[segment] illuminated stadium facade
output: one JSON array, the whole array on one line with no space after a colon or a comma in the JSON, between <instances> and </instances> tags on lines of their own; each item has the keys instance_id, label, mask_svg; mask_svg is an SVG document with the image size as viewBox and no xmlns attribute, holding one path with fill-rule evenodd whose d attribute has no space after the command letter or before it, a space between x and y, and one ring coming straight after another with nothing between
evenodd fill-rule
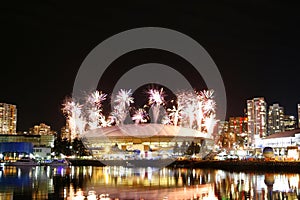
<instances>
[{"instance_id":1,"label":"illuminated stadium facade","mask_svg":"<svg viewBox=\"0 0 300 200\"><path fill-rule=\"evenodd\" d=\"M174 159L184 153L192 142L200 146L200 155L204 155L213 149L213 140L208 137L209 134L198 131L193 129L176 126L159 124L129 124L129 125L105 127L106 128L100 128L86 132L82 136L82 140L88 150L89 149L92 153L93 157L102 161L106 164L110 165L112 161L121 161L142 160L145 162L151 160ZM122 162L119 164L114 162L113 165L123 165Z\"/></svg>"}]
</instances>

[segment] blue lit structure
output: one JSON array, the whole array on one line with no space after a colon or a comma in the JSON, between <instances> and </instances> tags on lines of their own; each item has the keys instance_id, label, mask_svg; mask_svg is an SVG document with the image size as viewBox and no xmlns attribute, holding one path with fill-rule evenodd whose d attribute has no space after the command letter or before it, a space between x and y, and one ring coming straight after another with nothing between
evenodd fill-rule
<instances>
[{"instance_id":1,"label":"blue lit structure","mask_svg":"<svg viewBox=\"0 0 300 200\"><path fill-rule=\"evenodd\" d=\"M33 153L33 144L30 142L1 142L0 145L0 153L16 152L17 153L24 153L28 154Z\"/></svg>"}]
</instances>

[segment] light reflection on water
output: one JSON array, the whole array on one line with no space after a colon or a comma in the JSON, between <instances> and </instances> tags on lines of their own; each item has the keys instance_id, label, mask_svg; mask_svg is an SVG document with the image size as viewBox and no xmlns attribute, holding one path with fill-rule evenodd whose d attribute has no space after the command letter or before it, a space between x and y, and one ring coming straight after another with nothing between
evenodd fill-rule
<instances>
[{"instance_id":1,"label":"light reflection on water","mask_svg":"<svg viewBox=\"0 0 300 200\"><path fill-rule=\"evenodd\" d=\"M89 195L89 200L93 197L108 196L112 199L149 199L153 200L158 199L215 199L255 199L300 199L299 185L300 186L299 174L289 174L229 172L221 170L199 169L173 169L165 168L161 169L147 168L102 167L93 167L89 166L79 167L24 167L5 166L0 172L0 199L71 199L83 199Z\"/></svg>"}]
</instances>

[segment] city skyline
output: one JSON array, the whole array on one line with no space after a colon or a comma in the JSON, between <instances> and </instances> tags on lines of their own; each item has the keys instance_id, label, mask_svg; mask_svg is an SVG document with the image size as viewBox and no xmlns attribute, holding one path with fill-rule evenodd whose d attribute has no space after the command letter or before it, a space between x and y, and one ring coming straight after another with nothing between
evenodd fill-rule
<instances>
[{"instance_id":1,"label":"city skyline","mask_svg":"<svg viewBox=\"0 0 300 200\"><path fill-rule=\"evenodd\" d=\"M111 5L93 6L85 4L68 4L62 3L38 3L15 7L17 15L16 20L12 21L11 13L7 12L8 20L5 27L9 32L4 48L13 53L4 60L3 74L8 74L0 80L1 86L0 102L5 102L17 105L18 109L18 124L17 130L25 130L40 122L45 122L58 131L65 124L65 120L61 110L64 98L71 95L74 81L78 70L83 60L94 47L109 37L120 32L134 28L150 26L163 27L176 30L193 38L206 49L218 67L223 79L227 95L227 118L235 116L242 116L246 107L246 100L264 96L268 105L278 103L285 108L285 114L297 116L297 106L300 102L298 91L299 63L297 56L300 44L299 37L299 28L300 16L296 14L297 7L292 4L275 2L271 5L267 2L256 2L244 4L238 3L194 3L190 5L182 3L173 2L171 10L168 3L163 3L160 7L152 2L121 5ZM105 77L101 78L98 89L110 94L113 84L127 71L138 64L153 62L162 62L176 69L187 76L194 88L201 89L205 88L199 74L194 75L190 65L183 60L165 52L158 52L147 50L132 53L122 57L112 64Z\"/></svg>"},{"instance_id":2,"label":"city skyline","mask_svg":"<svg viewBox=\"0 0 300 200\"><path fill-rule=\"evenodd\" d=\"M264 137L268 135L295 129L300 128L300 104L297 104L297 115L287 115L284 111L284 107L280 106L280 108L278 103L272 105L268 104L263 97L257 97L252 99L248 99L246 102L247 105L244 111L243 115L237 116L228 116L228 119L223 120L219 119L216 119L218 123L227 122L230 127L226 132L229 130L234 133L240 134L245 132L244 128L239 127L243 125L237 125L235 120L240 121L241 124L244 119L246 123L246 129L249 134L254 133L253 136L258 135L262 135L259 137ZM43 131L44 128L50 130L50 126L45 125L45 122L40 121L38 122L32 122L34 126L23 130L17 130L17 105L10 104L8 103L0 102L0 117L3 117L0 120L0 128L7 123L13 123L13 130L10 130L9 134L23 131L26 132L33 133L34 129L38 129L41 125ZM4 117L3 113L7 113L9 109L5 109L5 107L9 108L13 108L12 112L14 117L10 120L3 121ZM67 117L65 116L66 123L62 126L54 132L60 131L68 126ZM102 110L103 113L107 113L103 116L107 117L111 117L114 111L109 112ZM260 118L263 114L263 129L261 126ZM291 122L290 119L295 120L293 125L289 127ZM61 113L65 112L64 111L64 105L62 105ZM86 106L83 104L78 104L78 106ZM236 123L234 129L232 123ZM137 105L134 105L135 109L137 109ZM170 105L166 108L171 109ZM258 122L255 121L257 117L258 117ZM163 123L163 119L162 121L156 123ZM259 128L256 131L256 125ZM2 135L3 134L7 133L2 131ZM40 126L36 125L38 123L40 123ZM133 121L134 116L131 116ZM236 131L237 129L241 129L237 132ZM256 112L260 113L258 116ZM272 128L275 131L271 131ZM262 110L261 105L263 108Z\"/></svg>"}]
</instances>

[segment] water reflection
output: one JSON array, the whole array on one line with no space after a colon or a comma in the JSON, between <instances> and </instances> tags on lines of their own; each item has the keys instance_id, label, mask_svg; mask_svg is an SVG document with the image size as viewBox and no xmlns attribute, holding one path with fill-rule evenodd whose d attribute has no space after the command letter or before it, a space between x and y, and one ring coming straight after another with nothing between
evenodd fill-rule
<instances>
[{"instance_id":1,"label":"water reflection","mask_svg":"<svg viewBox=\"0 0 300 200\"><path fill-rule=\"evenodd\" d=\"M165 168L161 169L147 168L102 167L39 167L21 167L5 166L0 172L0 199L69 199L125 199L190 199L234 199L238 200L247 199L300 199L299 185L300 186L299 174L248 173L238 172L228 172L220 170L198 169L171 169Z\"/></svg>"}]
</instances>

